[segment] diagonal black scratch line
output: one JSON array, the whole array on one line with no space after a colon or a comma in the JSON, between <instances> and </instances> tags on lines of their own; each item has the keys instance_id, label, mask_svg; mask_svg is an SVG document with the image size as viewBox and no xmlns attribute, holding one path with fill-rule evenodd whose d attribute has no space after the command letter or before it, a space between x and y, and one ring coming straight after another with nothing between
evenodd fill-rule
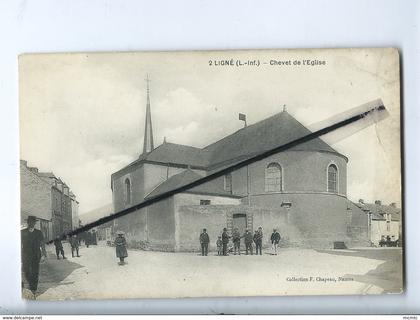
<instances>
[{"instance_id":1,"label":"diagonal black scratch line","mask_svg":"<svg viewBox=\"0 0 420 320\"><path fill-rule=\"evenodd\" d=\"M64 233L60 238L62 239L67 236L71 236L88 230L105 223L124 216L133 212L151 205L155 203L168 198L176 194L200 185L210 181L255 162L259 161L272 155L286 150L319 137L340 128L358 121L375 112L381 112L386 110L383 104L356 115L311 133L305 136L263 152L204 177L197 180L161 194L157 196L139 203L131 207L105 217L99 219L82 227L67 233ZM54 241L52 240L47 243L51 243Z\"/></svg>"}]
</instances>

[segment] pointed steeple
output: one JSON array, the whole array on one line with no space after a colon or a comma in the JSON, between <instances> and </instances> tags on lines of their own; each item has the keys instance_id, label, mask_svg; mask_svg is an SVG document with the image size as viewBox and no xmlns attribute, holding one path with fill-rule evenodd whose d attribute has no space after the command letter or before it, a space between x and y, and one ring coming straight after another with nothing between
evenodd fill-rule
<instances>
[{"instance_id":1,"label":"pointed steeple","mask_svg":"<svg viewBox=\"0 0 420 320\"><path fill-rule=\"evenodd\" d=\"M148 74L145 80L147 85L147 102L146 107L145 128L144 139L143 150L143 154L151 152L154 148L153 137L153 133L151 116L151 112L149 91L149 84L150 80L148 76Z\"/></svg>"}]
</instances>

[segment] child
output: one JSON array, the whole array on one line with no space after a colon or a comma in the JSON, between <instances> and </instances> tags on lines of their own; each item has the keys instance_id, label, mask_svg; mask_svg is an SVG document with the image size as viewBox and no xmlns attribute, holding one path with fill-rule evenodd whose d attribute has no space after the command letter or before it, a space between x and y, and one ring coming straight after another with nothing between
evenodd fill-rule
<instances>
[{"instance_id":1,"label":"child","mask_svg":"<svg viewBox=\"0 0 420 320\"><path fill-rule=\"evenodd\" d=\"M222 256L222 243L221 236L218 236L218 239L216 243L218 252L219 257L221 254Z\"/></svg>"}]
</instances>

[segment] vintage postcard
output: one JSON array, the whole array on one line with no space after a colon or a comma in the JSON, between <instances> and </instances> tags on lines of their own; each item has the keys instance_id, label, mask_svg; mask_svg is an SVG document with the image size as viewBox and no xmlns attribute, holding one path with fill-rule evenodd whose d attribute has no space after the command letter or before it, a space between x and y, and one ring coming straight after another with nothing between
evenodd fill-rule
<instances>
[{"instance_id":1,"label":"vintage postcard","mask_svg":"<svg viewBox=\"0 0 420 320\"><path fill-rule=\"evenodd\" d=\"M400 90L398 50L391 48L354 49L260 50L222 51L32 54L19 56L22 291L23 298L42 300L207 297L308 295L353 295L403 293L403 219L401 187Z\"/></svg>"}]
</instances>

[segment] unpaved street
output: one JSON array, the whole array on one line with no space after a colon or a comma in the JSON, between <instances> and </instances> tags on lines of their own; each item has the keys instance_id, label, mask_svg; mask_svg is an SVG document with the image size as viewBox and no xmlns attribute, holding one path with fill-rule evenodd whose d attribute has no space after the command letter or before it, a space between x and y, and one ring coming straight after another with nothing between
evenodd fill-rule
<instances>
[{"instance_id":1,"label":"unpaved street","mask_svg":"<svg viewBox=\"0 0 420 320\"><path fill-rule=\"evenodd\" d=\"M104 245L92 246L88 248L81 246L81 258L72 258L67 244L65 244L66 253L69 259L57 261L52 257L42 265L40 283L41 293L38 300L91 299L173 297L282 295L327 294L333 292L337 294L355 294L380 293L384 290L375 276L375 271L389 259L396 260L401 250L371 249L367 250L319 251L307 249L282 249L277 257L266 253L261 256L236 256L220 257L211 252L207 258L193 253L172 253L137 251L129 250L128 265L118 266L115 254L115 249ZM376 254L381 250L382 255ZM375 256L381 258L369 258Z\"/></svg>"}]
</instances>

